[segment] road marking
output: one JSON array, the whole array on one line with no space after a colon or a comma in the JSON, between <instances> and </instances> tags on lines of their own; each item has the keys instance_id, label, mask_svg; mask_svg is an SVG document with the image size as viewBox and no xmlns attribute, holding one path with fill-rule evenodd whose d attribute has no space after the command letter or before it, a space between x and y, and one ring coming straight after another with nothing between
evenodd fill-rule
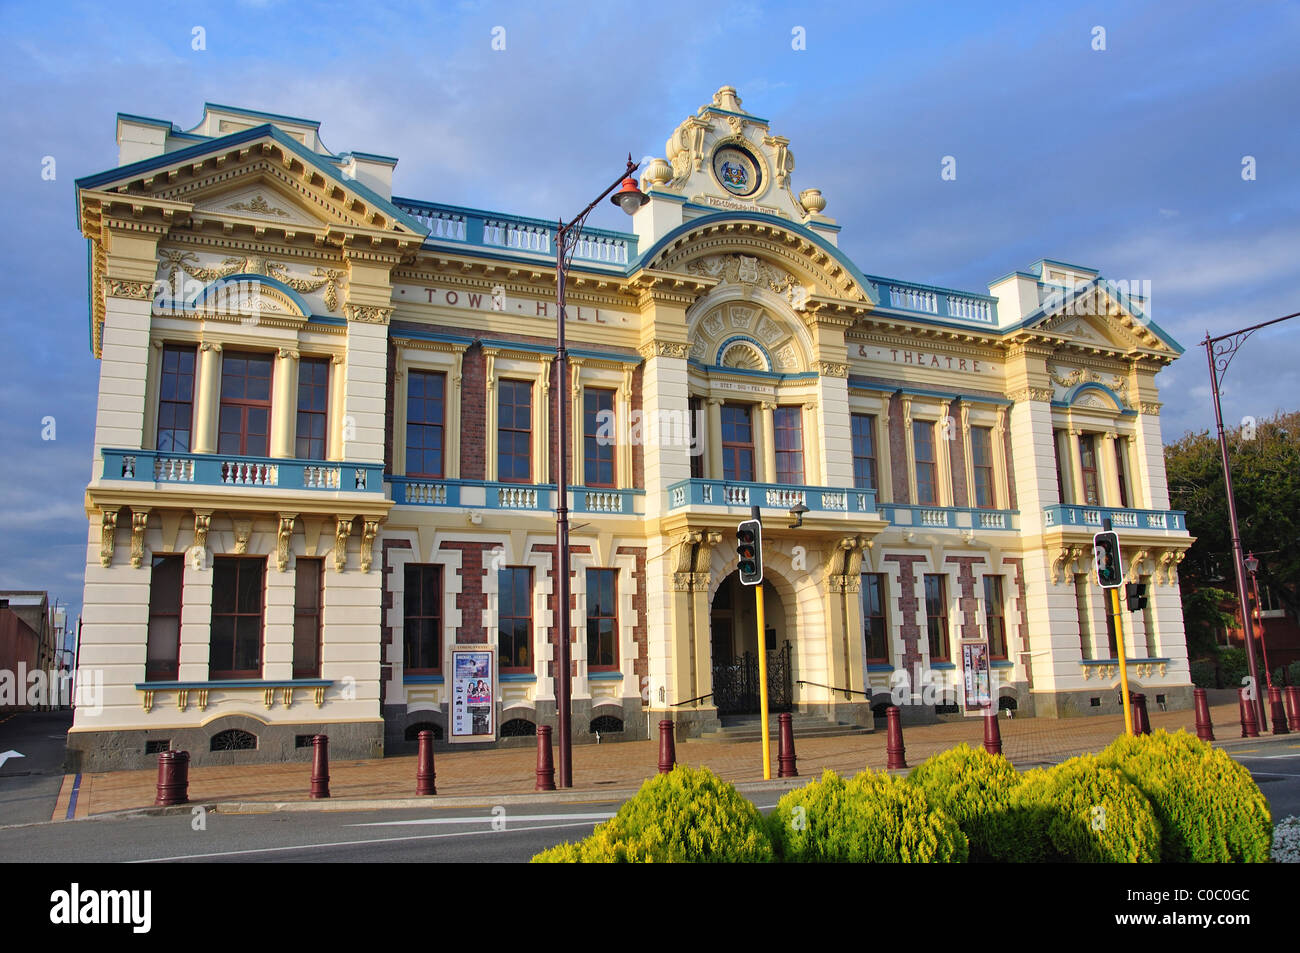
<instances>
[{"instance_id":1,"label":"road marking","mask_svg":"<svg viewBox=\"0 0 1300 953\"><path fill-rule=\"evenodd\" d=\"M222 857L293 851L302 851L322 848L403 842L466 836L482 836L501 832L483 831L466 831L401 837L366 839L352 841L241 850L145 859L126 862L135 864L146 863L172 862L183 860L198 860ZM535 831L590 826L590 821L573 824L565 824L515 828L513 832L526 831Z\"/></svg>"},{"instance_id":2,"label":"road marking","mask_svg":"<svg viewBox=\"0 0 1300 953\"><path fill-rule=\"evenodd\" d=\"M22 758L26 756L12 749L5 752L0 752L0 768L11 758Z\"/></svg>"},{"instance_id":3,"label":"road marking","mask_svg":"<svg viewBox=\"0 0 1300 953\"><path fill-rule=\"evenodd\" d=\"M1242 760L1265 760L1288 759L1295 759L1300 758L1300 754L1294 755L1275 755L1269 756L1259 755L1261 756L1248 757Z\"/></svg>"},{"instance_id":4,"label":"road marking","mask_svg":"<svg viewBox=\"0 0 1300 953\"><path fill-rule=\"evenodd\" d=\"M1300 778L1300 774L1292 774L1265 771L1253 772L1251 773L1266 777L1291 777Z\"/></svg>"},{"instance_id":5,"label":"road marking","mask_svg":"<svg viewBox=\"0 0 1300 953\"><path fill-rule=\"evenodd\" d=\"M78 796L79 788L81 781L82 774L78 772L75 776L65 819L69 820L74 819Z\"/></svg>"},{"instance_id":6,"label":"road marking","mask_svg":"<svg viewBox=\"0 0 1300 953\"><path fill-rule=\"evenodd\" d=\"M372 822L344 825L350 827L406 826L440 824L474 824L506 822L544 822L579 819L598 820L606 820L613 817L614 813L569 813L565 814L522 815L515 816L507 814L495 815L491 814L485 815L442 818L431 818L382 822Z\"/></svg>"}]
</instances>

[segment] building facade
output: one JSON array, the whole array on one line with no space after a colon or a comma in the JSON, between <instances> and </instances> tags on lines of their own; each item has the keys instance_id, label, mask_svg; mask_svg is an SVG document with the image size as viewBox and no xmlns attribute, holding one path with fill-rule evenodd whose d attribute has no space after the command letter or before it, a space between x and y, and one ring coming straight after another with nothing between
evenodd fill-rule
<instances>
[{"instance_id":1,"label":"building facade","mask_svg":"<svg viewBox=\"0 0 1300 953\"><path fill-rule=\"evenodd\" d=\"M89 245L91 347L101 360L80 667L103 672L103 710L77 719L69 739L86 766L138 766L161 747L188 748L197 761L305 757L308 737L320 730L348 758L399 749L422 726L449 733L452 645L493 647L494 714L503 743L555 718L555 401L569 402L574 738L640 738L665 717L690 736L753 704L745 679L758 650L753 591L736 584L735 526L757 505L764 517L765 611L778 703L834 721L869 724L873 709L897 700L912 720L961 709L970 648L981 646L1004 706L1046 717L1117 710L1118 663L1102 595L1091 574L1091 536L1107 516L1121 533L1128 577L1150 583L1150 608L1124 619L1132 684L1173 707L1191 701L1176 566L1191 539L1166 493L1155 374L1182 351L1146 314L1143 297L1090 269L1044 259L975 293L868 275L838 248L839 227L817 188L795 192L791 146L726 87L678 126L639 182L648 199L626 232L587 229L567 277L570 379L556 380L554 223L392 195L393 158L326 150L315 122L208 104L197 128L119 114L120 167L77 181L78 220Z\"/></svg>"}]
</instances>

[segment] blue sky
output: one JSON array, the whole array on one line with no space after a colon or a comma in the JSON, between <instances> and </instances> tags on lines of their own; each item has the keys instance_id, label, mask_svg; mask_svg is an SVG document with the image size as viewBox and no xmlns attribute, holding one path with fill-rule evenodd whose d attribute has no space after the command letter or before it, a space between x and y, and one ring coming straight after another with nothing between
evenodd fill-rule
<instances>
[{"instance_id":1,"label":"blue sky","mask_svg":"<svg viewBox=\"0 0 1300 953\"><path fill-rule=\"evenodd\" d=\"M1300 5L1275 3L921 3L709 5L662 0L656 3L459 3L386 5L283 3L62 5L3 3L0 161L8 184L0 246L0 488L0 588L45 588L77 611L85 553L84 487L88 478L98 371L87 345L86 248L75 219L74 178L115 167L114 114L127 111L194 126L205 100L316 119L327 147L397 156L396 193L548 218L575 213L620 170L623 156L660 156L674 127L727 83L792 146L795 188L820 187L842 227L841 245L865 272L973 290L1042 256L1083 264L1114 278L1152 281L1152 316L1188 349L1184 359L1160 375L1165 439L1212 426L1205 361L1198 339L1300 309ZM1256 335L1235 359L1226 383L1227 419L1300 407L1299 320ZM627 221L610 208L591 224L625 229ZM939 178L944 155L957 159L956 181ZM1242 157L1255 156L1257 178L1242 180ZM41 440L46 416L56 418L56 440ZM492 50L493 28L504 27L506 50ZM794 28L803 27L807 49L791 49ZM54 181L40 176L46 155L56 161ZM1097 26L1105 28L1106 50L1092 49ZM205 50L193 50L194 28L202 27Z\"/></svg>"}]
</instances>

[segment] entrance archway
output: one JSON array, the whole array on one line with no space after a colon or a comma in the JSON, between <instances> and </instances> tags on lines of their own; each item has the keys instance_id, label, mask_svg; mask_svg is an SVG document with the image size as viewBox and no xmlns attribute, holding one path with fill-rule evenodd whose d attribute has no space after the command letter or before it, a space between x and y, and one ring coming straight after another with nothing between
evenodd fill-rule
<instances>
[{"instance_id":1,"label":"entrance archway","mask_svg":"<svg viewBox=\"0 0 1300 953\"><path fill-rule=\"evenodd\" d=\"M732 572L717 588L710 609L713 698L720 715L757 713L759 709L759 670L756 601L753 588L740 585L737 572ZM781 596L772 584L764 584L765 640L769 710L773 712L790 711L793 703L792 654L791 641L794 629L787 627L787 615Z\"/></svg>"}]
</instances>

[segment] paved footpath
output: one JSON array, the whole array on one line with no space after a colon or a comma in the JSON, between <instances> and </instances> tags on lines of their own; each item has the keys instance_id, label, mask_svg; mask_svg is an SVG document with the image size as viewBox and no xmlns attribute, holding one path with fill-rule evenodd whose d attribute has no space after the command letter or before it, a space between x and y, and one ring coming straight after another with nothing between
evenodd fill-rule
<instances>
[{"instance_id":1,"label":"paved footpath","mask_svg":"<svg viewBox=\"0 0 1300 953\"><path fill-rule=\"evenodd\" d=\"M429 804L428 799L414 800L416 758L409 756L357 761L331 760L330 768L331 801L309 801L310 762L238 766L191 766L189 778L189 802L228 811L397 807L401 801ZM439 801L533 800L536 758L535 747L467 752L437 751L436 766ZM1005 755L1021 769L1060 761L1080 753L1101 750L1123 731L1123 718L1117 715L1070 719L999 719ZM554 796L586 799L625 797L657 772L658 741L654 740L573 747L573 789ZM156 791L157 769L66 775L51 820L59 820L152 807ZM800 779L817 778L825 768L847 776L864 769L883 770L886 764L885 731L864 735L796 740ZM707 767L725 779L748 787L761 780L761 744L684 741L676 744L678 763ZM913 767L930 755L965 742L976 748L982 744L983 720L974 718L904 729L907 762ZM1222 705L1211 709L1219 744L1235 752L1244 746L1274 743L1270 736L1246 741L1240 737L1237 705ZM1150 712L1152 729L1195 731L1193 711ZM1300 746L1300 735L1289 735L1275 740ZM772 741L773 775L777 769L777 745Z\"/></svg>"}]
</instances>

